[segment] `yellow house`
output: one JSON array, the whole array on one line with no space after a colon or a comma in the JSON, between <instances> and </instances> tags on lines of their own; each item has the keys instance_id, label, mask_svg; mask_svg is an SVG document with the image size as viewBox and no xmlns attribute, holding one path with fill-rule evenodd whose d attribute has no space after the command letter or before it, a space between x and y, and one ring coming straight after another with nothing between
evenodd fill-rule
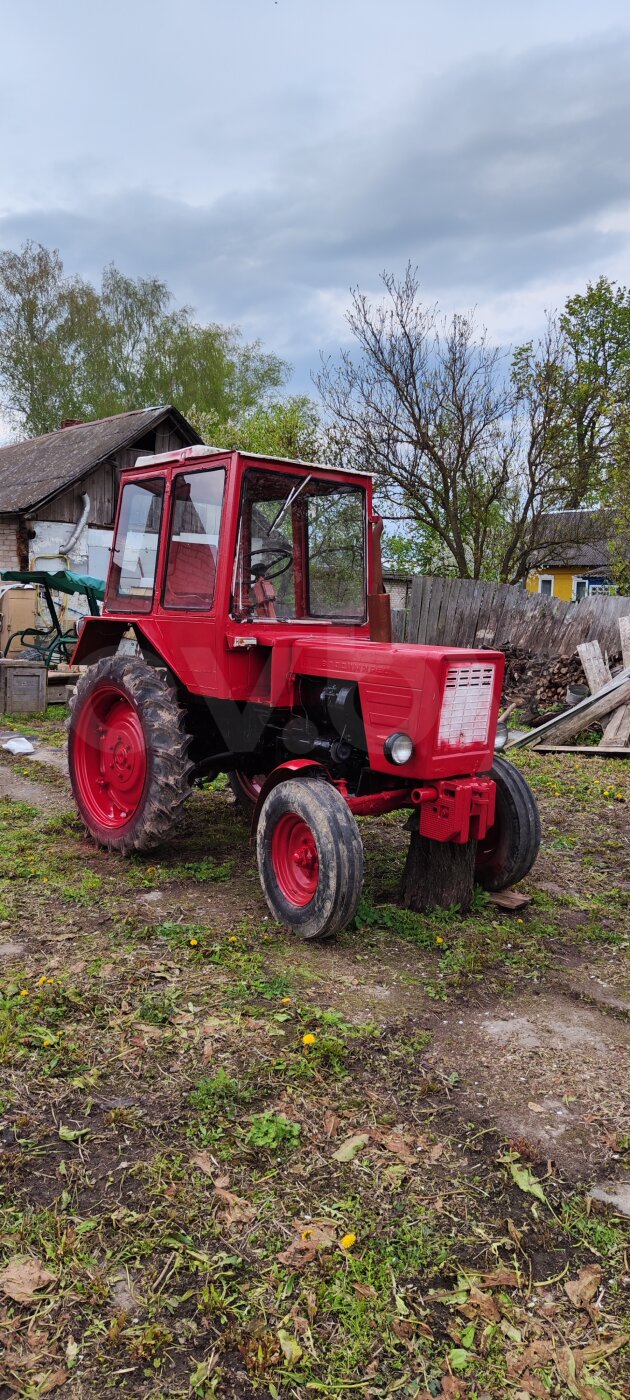
<instances>
[{"instance_id":1,"label":"yellow house","mask_svg":"<svg viewBox=\"0 0 630 1400\"><path fill-rule=\"evenodd\" d=\"M543 519L541 535L544 542L537 552L536 564L527 577L526 584L527 591L540 593L566 601L577 601L584 597L599 593L607 594L614 590L608 544L610 521L605 510L551 511Z\"/></svg>"}]
</instances>

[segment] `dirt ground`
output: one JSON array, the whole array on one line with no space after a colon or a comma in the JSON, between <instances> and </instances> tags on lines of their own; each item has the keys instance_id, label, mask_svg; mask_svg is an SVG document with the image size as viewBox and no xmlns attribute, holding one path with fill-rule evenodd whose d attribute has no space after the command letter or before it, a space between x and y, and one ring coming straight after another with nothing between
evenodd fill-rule
<instances>
[{"instance_id":1,"label":"dirt ground","mask_svg":"<svg viewBox=\"0 0 630 1400\"><path fill-rule=\"evenodd\" d=\"M89 844L73 814L64 772L61 723L43 721L34 759L1 754L0 771L0 1113L0 1323L6 1347L0 1396L87 1398L110 1390L147 1398L346 1395L466 1398L576 1396L580 1400L622 1400L629 1380L630 1052L630 764L623 760L521 755L541 806L545 839L536 869L524 886L533 902L519 915L502 913L480 893L468 918L451 911L422 918L395 904L407 839L400 814L361 823L366 849L366 885L355 925L330 945L301 944L268 919L246 827L225 789L194 792L178 836L152 857L124 861Z\"/></svg>"}]
</instances>

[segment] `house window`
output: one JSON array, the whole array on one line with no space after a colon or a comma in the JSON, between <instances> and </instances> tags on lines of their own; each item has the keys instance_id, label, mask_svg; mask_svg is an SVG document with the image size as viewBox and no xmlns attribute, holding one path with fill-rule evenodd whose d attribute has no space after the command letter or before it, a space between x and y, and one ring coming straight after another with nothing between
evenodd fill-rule
<instances>
[{"instance_id":1,"label":"house window","mask_svg":"<svg viewBox=\"0 0 630 1400\"><path fill-rule=\"evenodd\" d=\"M553 596L554 582L553 576L549 575L539 575L538 588L539 593L548 596Z\"/></svg>"},{"instance_id":2,"label":"house window","mask_svg":"<svg viewBox=\"0 0 630 1400\"><path fill-rule=\"evenodd\" d=\"M589 591L589 579L582 577L573 577L573 597L575 601L579 601L588 595Z\"/></svg>"}]
</instances>

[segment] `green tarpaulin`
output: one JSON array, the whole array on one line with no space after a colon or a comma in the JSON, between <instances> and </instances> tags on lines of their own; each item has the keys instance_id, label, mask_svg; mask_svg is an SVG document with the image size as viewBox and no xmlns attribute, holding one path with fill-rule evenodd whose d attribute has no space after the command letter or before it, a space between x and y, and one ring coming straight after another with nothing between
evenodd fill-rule
<instances>
[{"instance_id":1,"label":"green tarpaulin","mask_svg":"<svg viewBox=\"0 0 630 1400\"><path fill-rule=\"evenodd\" d=\"M67 570L62 570L52 573L44 571L17 571L5 570L0 573L0 578L5 581L36 585L46 586L51 590L70 595L82 594L86 595L91 593L95 599L103 601L105 593L105 581L93 577L79 575Z\"/></svg>"}]
</instances>

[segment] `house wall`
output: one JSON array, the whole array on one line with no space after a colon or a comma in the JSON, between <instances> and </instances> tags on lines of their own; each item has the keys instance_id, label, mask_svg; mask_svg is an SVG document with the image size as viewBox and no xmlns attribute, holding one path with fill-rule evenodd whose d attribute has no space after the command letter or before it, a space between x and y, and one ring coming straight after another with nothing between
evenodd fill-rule
<instances>
[{"instance_id":1,"label":"house wall","mask_svg":"<svg viewBox=\"0 0 630 1400\"><path fill-rule=\"evenodd\" d=\"M391 595L391 605L394 610L404 610L408 605L411 586L411 578L401 578L400 576L388 574L385 570L383 577L385 591Z\"/></svg>"},{"instance_id":2,"label":"house wall","mask_svg":"<svg viewBox=\"0 0 630 1400\"><path fill-rule=\"evenodd\" d=\"M6 517L0 521L0 569L19 569L17 546L17 517Z\"/></svg>"},{"instance_id":3,"label":"house wall","mask_svg":"<svg viewBox=\"0 0 630 1400\"><path fill-rule=\"evenodd\" d=\"M88 474L73 486L47 504L38 508L33 521L48 521L66 524L70 527L78 521L83 507L82 496L87 493L90 498L90 523L102 527L112 527L114 518L117 486L117 469L113 460L103 464ZM72 532L69 528L66 535Z\"/></svg>"},{"instance_id":4,"label":"house wall","mask_svg":"<svg viewBox=\"0 0 630 1400\"><path fill-rule=\"evenodd\" d=\"M554 583L552 596L568 602L574 601L574 579L585 577L593 573L593 569L582 572L575 567L569 568L559 568L551 567L541 569L537 572L533 572L527 577L526 586L528 592L539 593L539 577L553 577Z\"/></svg>"},{"instance_id":5,"label":"house wall","mask_svg":"<svg viewBox=\"0 0 630 1400\"><path fill-rule=\"evenodd\" d=\"M545 577L552 576L554 580L552 596L571 602L573 598L573 579L575 575L575 569L548 568L533 572L527 577L526 586L528 592L539 593L539 579L541 575Z\"/></svg>"}]
</instances>

